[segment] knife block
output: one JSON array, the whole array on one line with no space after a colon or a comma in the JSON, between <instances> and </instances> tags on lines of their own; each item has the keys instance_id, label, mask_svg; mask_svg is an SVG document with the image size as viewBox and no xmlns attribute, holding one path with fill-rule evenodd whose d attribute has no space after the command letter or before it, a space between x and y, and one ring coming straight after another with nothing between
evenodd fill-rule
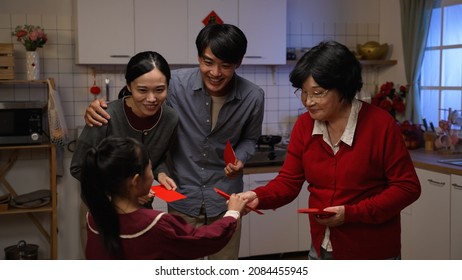
<instances>
[{"instance_id":1,"label":"knife block","mask_svg":"<svg viewBox=\"0 0 462 280\"><path fill-rule=\"evenodd\" d=\"M434 149L434 145L436 138L436 134L433 132L425 132L424 134L425 150L428 151L433 151Z\"/></svg>"}]
</instances>

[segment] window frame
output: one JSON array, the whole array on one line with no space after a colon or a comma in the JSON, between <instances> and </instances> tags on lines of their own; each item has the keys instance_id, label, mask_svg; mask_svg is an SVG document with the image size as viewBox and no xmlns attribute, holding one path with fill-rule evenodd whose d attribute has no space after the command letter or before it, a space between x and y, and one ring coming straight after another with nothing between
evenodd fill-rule
<instances>
[{"instance_id":1,"label":"window frame","mask_svg":"<svg viewBox=\"0 0 462 280\"><path fill-rule=\"evenodd\" d=\"M443 78L444 71L443 67L444 61L444 52L453 49L458 49L462 50L462 44L443 45L444 31L445 9L450 6L457 5L462 5L462 0L442 0L435 3L434 10L439 9L441 14L439 25L439 45L435 46L425 47L424 61L428 51L438 51L438 78L437 85L424 85L424 79L422 78L425 74L425 63L422 64L421 68L421 78L419 83L421 95L420 96L420 102L421 112L423 113L423 117L432 122L435 123L442 119L447 120L449 116L449 111L450 107L446 108L443 108L445 101L445 95L449 92L459 92L460 97L462 94L462 78L461 76L460 86L444 86L444 76ZM429 107L436 108L433 106L437 106L437 119L425 116L426 111L429 111L424 108ZM438 94L437 98L438 100L436 105L431 104L429 105L425 103L425 100L432 99L427 94ZM462 97L460 102L450 109L462 110ZM433 109L430 115L434 115L435 111ZM430 39L431 35L428 36L427 44ZM433 21L433 14L432 19Z\"/></svg>"}]
</instances>

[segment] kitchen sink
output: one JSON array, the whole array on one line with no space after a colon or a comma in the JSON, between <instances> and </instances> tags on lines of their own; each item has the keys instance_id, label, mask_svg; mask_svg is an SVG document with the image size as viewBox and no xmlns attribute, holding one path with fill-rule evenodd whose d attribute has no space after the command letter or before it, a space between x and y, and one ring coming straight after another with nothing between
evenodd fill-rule
<instances>
[{"instance_id":1,"label":"kitchen sink","mask_svg":"<svg viewBox=\"0 0 462 280\"><path fill-rule=\"evenodd\" d=\"M457 158L459 159L452 159L438 160L438 162L443 163L459 166L462 166L462 158Z\"/></svg>"}]
</instances>

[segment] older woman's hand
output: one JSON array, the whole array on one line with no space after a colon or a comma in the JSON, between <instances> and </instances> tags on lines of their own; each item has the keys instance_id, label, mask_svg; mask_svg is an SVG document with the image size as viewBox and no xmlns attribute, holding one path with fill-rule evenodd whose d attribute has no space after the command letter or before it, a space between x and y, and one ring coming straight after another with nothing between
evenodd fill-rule
<instances>
[{"instance_id":1,"label":"older woman's hand","mask_svg":"<svg viewBox=\"0 0 462 280\"><path fill-rule=\"evenodd\" d=\"M255 192L251 191L247 191L238 194L241 198L246 200L247 201L247 205L253 208L257 208L259 201L257 196ZM245 208L243 213L244 215L250 212L251 211L249 208Z\"/></svg>"},{"instance_id":2,"label":"older woman's hand","mask_svg":"<svg viewBox=\"0 0 462 280\"><path fill-rule=\"evenodd\" d=\"M328 207L322 210L330 212L334 212L337 213L333 216L328 217L324 218L315 218L317 223L321 224L322 225L330 227L334 227L342 225L344 222L344 215L345 207L343 206L335 206L331 207Z\"/></svg>"}]
</instances>

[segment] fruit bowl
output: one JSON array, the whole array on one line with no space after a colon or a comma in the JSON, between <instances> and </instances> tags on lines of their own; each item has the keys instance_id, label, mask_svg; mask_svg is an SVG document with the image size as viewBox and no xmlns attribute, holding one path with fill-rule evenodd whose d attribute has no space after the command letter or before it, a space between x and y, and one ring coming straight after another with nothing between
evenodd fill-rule
<instances>
[{"instance_id":1,"label":"fruit bowl","mask_svg":"<svg viewBox=\"0 0 462 280\"><path fill-rule=\"evenodd\" d=\"M377 42L373 41L370 41L362 45L361 44L357 44L357 51L359 55L360 55L362 59L371 60L377 60L384 59L386 56L388 52L389 47L388 44L381 44Z\"/></svg>"}]
</instances>

